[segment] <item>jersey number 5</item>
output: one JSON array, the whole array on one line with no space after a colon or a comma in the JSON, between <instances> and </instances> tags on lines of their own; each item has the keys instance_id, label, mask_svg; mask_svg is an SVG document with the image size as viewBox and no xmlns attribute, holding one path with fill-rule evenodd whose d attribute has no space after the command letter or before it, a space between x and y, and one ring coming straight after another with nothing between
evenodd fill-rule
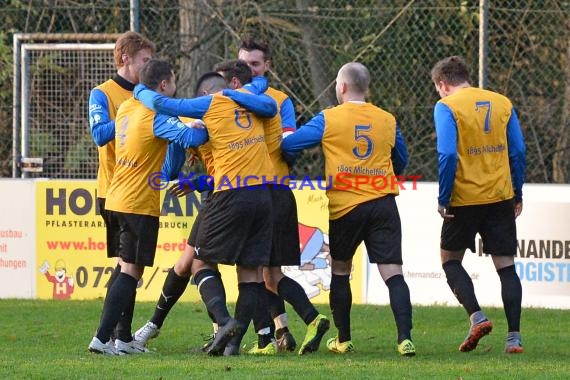
<instances>
[{"instance_id":1,"label":"jersey number 5","mask_svg":"<svg viewBox=\"0 0 570 380\"><path fill-rule=\"evenodd\" d=\"M489 101L480 101L475 103L476 107L475 109L478 113L479 112L483 110L485 111L484 132L486 134L490 133L490 122L491 106L491 102Z\"/></svg>"},{"instance_id":2,"label":"jersey number 5","mask_svg":"<svg viewBox=\"0 0 570 380\"><path fill-rule=\"evenodd\" d=\"M368 158L372 154L374 145L372 139L368 135L369 130L370 132L371 126L369 125L355 125L355 140L357 144L353 149L353 153L357 158L362 160ZM365 144L366 144L366 148L363 153L360 152L364 149L360 149L358 148Z\"/></svg>"}]
</instances>

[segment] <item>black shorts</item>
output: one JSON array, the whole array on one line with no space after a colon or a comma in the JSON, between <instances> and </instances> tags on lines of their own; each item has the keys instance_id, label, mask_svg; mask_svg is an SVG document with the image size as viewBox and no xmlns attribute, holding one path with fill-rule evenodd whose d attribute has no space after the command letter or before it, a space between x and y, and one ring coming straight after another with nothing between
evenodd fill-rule
<instances>
[{"instance_id":1,"label":"black shorts","mask_svg":"<svg viewBox=\"0 0 570 380\"><path fill-rule=\"evenodd\" d=\"M197 214L194 222L191 229L187 242L188 245L194 247L196 246L197 236L199 227L202 220L202 215L203 213L201 208ZM201 203L203 208L207 200L212 193L211 191L207 190L201 193Z\"/></svg>"},{"instance_id":2,"label":"black shorts","mask_svg":"<svg viewBox=\"0 0 570 380\"><path fill-rule=\"evenodd\" d=\"M273 211L273 232L271 253L269 266L273 267L282 266L300 266L300 250L298 226L297 209L296 202L293 193L289 187L276 187L272 186L268 188L271 195Z\"/></svg>"},{"instance_id":3,"label":"black shorts","mask_svg":"<svg viewBox=\"0 0 570 380\"><path fill-rule=\"evenodd\" d=\"M329 221L330 254L333 259L339 261L347 261L352 259L358 246L364 241L367 251L370 263L381 264L402 264L401 237L401 227L399 214L394 195L386 195L386 196L360 204L339 219Z\"/></svg>"},{"instance_id":4,"label":"black shorts","mask_svg":"<svg viewBox=\"0 0 570 380\"><path fill-rule=\"evenodd\" d=\"M448 213L453 214L455 218L444 220L441 232L441 249L452 251L461 251L467 248L476 253L475 237L478 232L481 237L484 253L499 256L515 256L517 249L517 238L514 211L514 199L489 204L454 207L450 207Z\"/></svg>"},{"instance_id":5,"label":"black shorts","mask_svg":"<svg viewBox=\"0 0 570 380\"><path fill-rule=\"evenodd\" d=\"M120 226L120 235L119 254L123 261L141 266L153 266L156 250L159 226L159 218L154 216L108 211L110 213L114 214L118 221Z\"/></svg>"},{"instance_id":6,"label":"black shorts","mask_svg":"<svg viewBox=\"0 0 570 380\"><path fill-rule=\"evenodd\" d=\"M231 265L235 264L248 267L267 266L269 262L272 239L272 206L270 192L257 186L216 192L208 198L202 211L202 219L197 234L196 248L196 258L209 263Z\"/></svg>"},{"instance_id":7,"label":"black shorts","mask_svg":"<svg viewBox=\"0 0 570 380\"><path fill-rule=\"evenodd\" d=\"M110 212L105 209L105 198L97 198L98 205L100 214L104 221L106 229L106 237L107 257L119 257L119 238L120 230L119 223L116 217Z\"/></svg>"}]
</instances>

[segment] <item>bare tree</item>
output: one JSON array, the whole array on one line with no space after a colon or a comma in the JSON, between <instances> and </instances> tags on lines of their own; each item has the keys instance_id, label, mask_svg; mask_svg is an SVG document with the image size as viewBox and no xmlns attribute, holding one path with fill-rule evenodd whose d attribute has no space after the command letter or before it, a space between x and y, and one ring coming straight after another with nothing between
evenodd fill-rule
<instances>
[{"instance_id":1,"label":"bare tree","mask_svg":"<svg viewBox=\"0 0 570 380\"><path fill-rule=\"evenodd\" d=\"M569 144L570 124L570 38L568 38L567 43L565 74L565 89L562 108L562 112L560 129L560 133L556 143L556 152L553 158L553 178L555 183L566 183L570 182L570 148ZM570 28L570 21L567 20L568 28Z\"/></svg>"},{"instance_id":2,"label":"bare tree","mask_svg":"<svg viewBox=\"0 0 570 380\"><path fill-rule=\"evenodd\" d=\"M299 26L302 32L302 40L305 47L311 75L312 90L315 97L319 97L319 104L321 108L325 108L336 103L334 92L329 87L331 82L334 77L330 69L330 60L325 49L321 47L317 42L319 33L314 28L313 24L309 22L301 22ZM304 0L296 0L297 9L303 12L307 12L311 8L310 1Z\"/></svg>"}]
</instances>

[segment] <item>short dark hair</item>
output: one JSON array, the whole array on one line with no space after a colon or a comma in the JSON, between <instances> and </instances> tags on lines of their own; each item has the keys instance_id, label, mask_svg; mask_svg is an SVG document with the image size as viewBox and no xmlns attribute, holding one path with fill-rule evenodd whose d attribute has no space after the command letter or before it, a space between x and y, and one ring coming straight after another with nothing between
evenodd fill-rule
<instances>
[{"instance_id":1,"label":"short dark hair","mask_svg":"<svg viewBox=\"0 0 570 380\"><path fill-rule=\"evenodd\" d=\"M247 50L245 51L259 50L263 52L265 60L271 60L271 50L267 44L257 40L253 36L247 35L241 38L241 44L238 50Z\"/></svg>"},{"instance_id":2,"label":"short dark hair","mask_svg":"<svg viewBox=\"0 0 570 380\"><path fill-rule=\"evenodd\" d=\"M200 77L197 82L195 89L195 95L198 96L205 94L212 94L221 90L227 88L227 82L223 76L216 72L207 72Z\"/></svg>"},{"instance_id":3,"label":"short dark hair","mask_svg":"<svg viewBox=\"0 0 570 380\"><path fill-rule=\"evenodd\" d=\"M220 73L225 79L228 84L234 76L244 85L251 82L252 78L252 73L250 68L246 62L242 60L238 59L233 59L220 62L214 66L214 71Z\"/></svg>"},{"instance_id":4,"label":"short dark hair","mask_svg":"<svg viewBox=\"0 0 570 380\"><path fill-rule=\"evenodd\" d=\"M143 65L140 71L139 78L139 82L152 89L156 89L162 80L169 80L173 75L173 69L170 63L167 62L167 61L155 59L151 59Z\"/></svg>"},{"instance_id":5,"label":"short dark hair","mask_svg":"<svg viewBox=\"0 0 570 380\"><path fill-rule=\"evenodd\" d=\"M455 86L466 82L470 82L469 70L466 61L461 56L450 56L436 63L431 72L432 81L437 84L442 81L450 85Z\"/></svg>"}]
</instances>

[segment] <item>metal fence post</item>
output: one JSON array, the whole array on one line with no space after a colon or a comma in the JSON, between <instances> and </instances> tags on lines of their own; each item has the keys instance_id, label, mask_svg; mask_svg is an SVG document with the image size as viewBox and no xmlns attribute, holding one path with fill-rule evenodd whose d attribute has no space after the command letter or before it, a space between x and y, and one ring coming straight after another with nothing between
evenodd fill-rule
<instances>
[{"instance_id":1,"label":"metal fence post","mask_svg":"<svg viewBox=\"0 0 570 380\"><path fill-rule=\"evenodd\" d=\"M130 30L132 31L139 32L139 0L130 0Z\"/></svg>"},{"instance_id":2,"label":"metal fence post","mask_svg":"<svg viewBox=\"0 0 570 380\"><path fill-rule=\"evenodd\" d=\"M30 59L28 50L22 49L24 50L21 54L21 66L23 70L21 68L21 82L24 88L21 92L21 117L20 117L22 129L21 130L21 157L29 157L30 144L29 127L30 89L30 72L29 63ZM29 173L25 171L21 171L21 178L29 178Z\"/></svg>"},{"instance_id":3,"label":"metal fence post","mask_svg":"<svg viewBox=\"0 0 570 380\"><path fill-rule=\"evenodd\" d=\"M18 150L20 136L20 114L21 110L20 95L21 88L20 57L21 52L20 47L20 33L15 33L13 37L13 49L14 59L13 64L14 68L13 99L13 111L12 115L13 119L12 144L12 178L16 178L20 176L19 169L20 154Z\"/></svg>"},{"instance_id":4,"label":"metal fence post","mask_svg":"<svg viewBox=\"0 0 570 380\"><path fill-rule=\"evenodd\" d=\"M480 17L479 24L479 66L478 79L480 88L487 88L488 84L488 47L489 37L488 28L489 6L489 0L480 0L479 13Z\"/></svg>"}]
</instances>

